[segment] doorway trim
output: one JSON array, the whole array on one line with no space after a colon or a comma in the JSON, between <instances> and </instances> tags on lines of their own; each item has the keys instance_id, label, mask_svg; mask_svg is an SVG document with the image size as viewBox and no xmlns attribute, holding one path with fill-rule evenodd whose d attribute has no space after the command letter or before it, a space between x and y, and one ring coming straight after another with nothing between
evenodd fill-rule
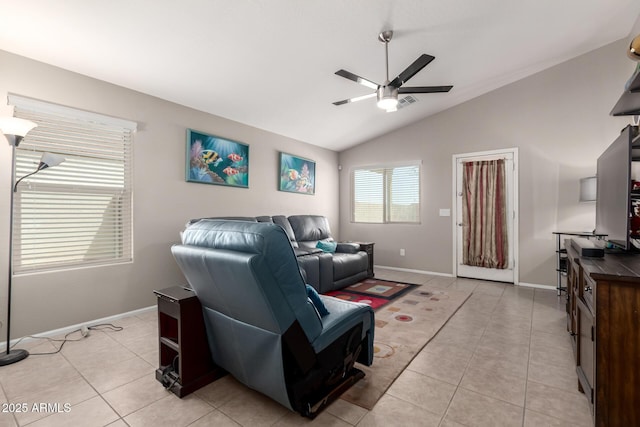
<instances>
[{"instance_id":1,"label":"doorway trim","mask_svg":"<svg viewBox=\"0 0 640 427\"><path fill-rule=\"evenodd\" d=\"M458 277L458 269L457 264L458 260L457 223L458 218L457 213L457 164L461 159L470 160L476 160L476 158L492 156L498 157L509 154L513 156L513 212L511 213L513 220L513 285L519 285L519 198L518 194L519 182L519 168L518 147L476 152L457 154L452 155L452 210L453 214L452 229L453 248L452 257L452 271L454 277Z\"/></svg>"}]
</instances>

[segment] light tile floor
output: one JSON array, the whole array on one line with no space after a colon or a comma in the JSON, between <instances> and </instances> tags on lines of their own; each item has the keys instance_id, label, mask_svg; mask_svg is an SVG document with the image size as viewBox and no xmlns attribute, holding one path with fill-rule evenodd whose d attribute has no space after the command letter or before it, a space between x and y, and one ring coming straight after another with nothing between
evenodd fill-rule
<instances>
[{"instance_id":1,"label":"light tile floor","mask_svg":"<svg viewBox=\"0 0 640 427\"><path fill-rule=\"evenodd\" d=\"M84 340L67 343L58 355L32 356L14 365L0 368L0 400L3 410L13 409L14 413L0 412L0 426L171 426L294 426L310 424L318 426L439 426L443 427L474 426L591 426L592 422L586 399L577 389L577 381L566 325L564 298L557 298L555 291L515 287L496 283L393 271L378 268L375 275L380 278L447 288L474 291L470 298L397 379L370 412L339 399L312 421L291 412L260 394L248 389L228 375L181 400L165 390L153 377L158 361L157 320L155 311L123 319L115 323L125 328L122 332L94 331ZM34 353L54 350L49 342L33 342L21 347ZM40 412L32 410L33 403L60 404ZM20 403L28 403L27 412L15 412ZM64 403L70 404L70 412L64 412Z\"/></svg>"}]
</instances>

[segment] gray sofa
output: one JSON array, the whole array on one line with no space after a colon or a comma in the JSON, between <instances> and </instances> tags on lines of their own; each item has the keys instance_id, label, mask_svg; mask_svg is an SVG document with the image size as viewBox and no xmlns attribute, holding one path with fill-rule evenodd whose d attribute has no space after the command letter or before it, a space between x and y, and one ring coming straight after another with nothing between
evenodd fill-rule
<instances>
[{"instance_id":1,"label":"gray sofa","mask_svg":"<svg viewBox=\"0 0 640 427\"><path fill-rule=\"evenodd\" d=\"M326 242L334 242L327 217L315 215L296 215L287 217L282 215L274 216L240 217L215 217L207 219L222 219L242 221L275 223L283 228L294 250L298 263L306 277L307 282L319 292L324 293L354 284L368 277L369 262L367 252L360 250L360 244L338 242L334 253L324 252L316 247L319 241ZM189 224L193 224L203 218L190 220Z\"/></svg>"}]
</instances>

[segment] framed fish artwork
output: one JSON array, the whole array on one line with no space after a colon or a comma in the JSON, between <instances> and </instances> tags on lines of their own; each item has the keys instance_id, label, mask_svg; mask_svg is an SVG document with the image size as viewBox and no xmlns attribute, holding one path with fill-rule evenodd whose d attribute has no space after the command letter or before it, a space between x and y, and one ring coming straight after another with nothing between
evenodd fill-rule
<instances>
[{"instance_id":1,"label":"framed fish artwork","mask_svg":"<svg viewBox=\"0 0 640 427\"><path fill-rule=\"evenodd\" d=\"M186 170L186 182L192 182L248 188L249 176L249 146L242 143L191 129L187 129Z\"/></svg>"},{"instance_id":2,"label":"framed fish artwork","mask_svg":"<svg viewBox=\"0 0 640 427\"><path fill-rule=\"evenodd\" d=\"M312 195L315 194L315 173L316 165L315 161L282 152L280 154L280 167L279 190L289 192Z\"/></svg>"}]
</instances>

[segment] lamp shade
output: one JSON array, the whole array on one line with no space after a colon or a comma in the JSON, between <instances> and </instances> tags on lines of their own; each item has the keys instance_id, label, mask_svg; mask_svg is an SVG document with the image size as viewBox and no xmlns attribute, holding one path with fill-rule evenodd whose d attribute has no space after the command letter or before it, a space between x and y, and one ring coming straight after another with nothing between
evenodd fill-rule
<instances>
[{"instance_id":1,"label":"lamp shade","mask_svg":"<svg viewBox=\"0 0 640 427\"><path fill-rule=\"evenodd\" d=\"M0 129L4 135L11 135L23 137L32 129L38 125L31 121L24 119L13 117L0 117Z\"/></svg>"},{"instance_id":2,"label":"lamp shade","mask_svg":"<svg viewBox=\"0 0 640 427\"><path fill-rule=\"evenodd\" d=\"M580 179L580 193L579 202L589 202L596 201L597 181L597 176L591 176L593 177L588 177Z\"/></svg>"},{"instance_id":3,"label":"lamp shade","mask_svg":"<svg viewBox=\"0 0 640 427\"><path fill-rule=\"evenodd\" d=\"M65 161L65 158L59 155L53 154L54 153L44 152L41 158L40 165L37 169L43 169L49 167L54 167Z\"/></svg>"}]
</instances>

